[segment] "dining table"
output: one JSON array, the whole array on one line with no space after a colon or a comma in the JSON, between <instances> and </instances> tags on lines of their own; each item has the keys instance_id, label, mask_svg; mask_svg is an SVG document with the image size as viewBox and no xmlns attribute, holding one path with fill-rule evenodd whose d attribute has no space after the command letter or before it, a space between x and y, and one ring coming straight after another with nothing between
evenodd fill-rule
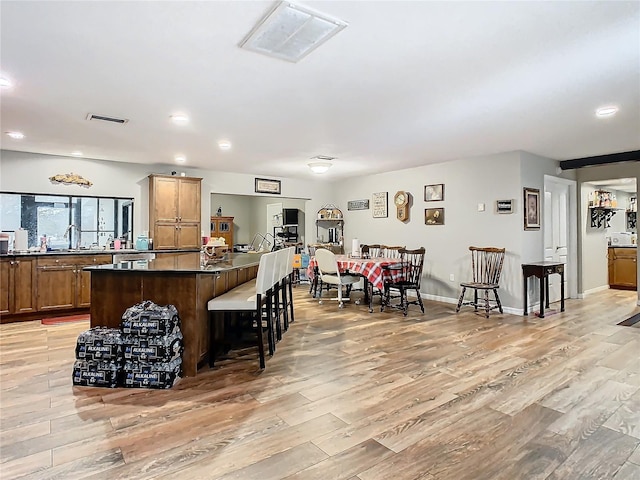
<instances>
[{"instance_id":1,"label":"dining table","mask_svg":"<svg viewBox=\"0 0 640 480\"><path fill-rule=\"evenodd\" d=\"M361 257L353 257L349 255L336 255L335 257L340 273L363 276L364 282L365 303L369 305L369 313L373 312L373 289L376 288L383 293L385 283L397 282L404 276L400 259L396 258L378 257L369 258ZM313 282L313 277L318 273L316 257L311 257L307 269L308 278Z\"/></svg>"}]
</instances>

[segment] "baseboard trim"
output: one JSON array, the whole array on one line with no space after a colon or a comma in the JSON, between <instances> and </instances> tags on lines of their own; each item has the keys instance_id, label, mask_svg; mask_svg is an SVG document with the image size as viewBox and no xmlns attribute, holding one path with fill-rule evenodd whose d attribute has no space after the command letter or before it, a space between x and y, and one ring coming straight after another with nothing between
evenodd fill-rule
<instances>
[{"instance_id":1,"label":"baseboard trim","mask_svg":"<svg viewBox=\"0 0 640 480\"><path fill-rule=\"evenodd\" d=\"M424 299L445 303L453 304L457 305L459 299L458 297L454 298L435 295L429 294L421 293L421 297ZM516 308L509 307L505 307L503 304L503 312L514 315L523 316L524 310Z\"/></svg>"},{"instance_id":2,"label":"baseboard trim","mask_svg":"<svg viewBox=\"0 0 640 480\"><path fill-rule=\"evenodd\" d=\"M578 294L578 299L583 299L592 294L610 289L608 285L604 285L591 289L587 290L580 294Z\"/></svg>"}]
</instances>

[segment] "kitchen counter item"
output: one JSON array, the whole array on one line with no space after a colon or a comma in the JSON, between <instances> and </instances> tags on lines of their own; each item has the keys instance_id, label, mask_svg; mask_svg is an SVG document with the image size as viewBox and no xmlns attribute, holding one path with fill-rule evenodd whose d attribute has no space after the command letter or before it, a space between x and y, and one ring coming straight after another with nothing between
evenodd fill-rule
<instances>
[{"instance_id":1,"label":"kitchen counter item","mask_svg":"<svg viewBox=\"0 0 640 480\"><path fill-rule=\"evenodd\" d=\"M28 231L23 229L19 229L15 231L14 241L15 241L14 247L14 251L27 251L28 247Z\"/></svg>"}]
</instances>

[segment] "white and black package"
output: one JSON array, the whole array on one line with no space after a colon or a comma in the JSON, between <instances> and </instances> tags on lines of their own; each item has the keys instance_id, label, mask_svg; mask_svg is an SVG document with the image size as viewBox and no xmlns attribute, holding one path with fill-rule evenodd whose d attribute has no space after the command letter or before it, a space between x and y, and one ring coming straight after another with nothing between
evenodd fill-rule
<instances>
[{"instance_id":1,"label":"white and black package","mask_svg":"<svg viewBox=\"0 0 640 480\"><path fill-rule=\"evenodd\" d=\"M143 336L166 335L170 335L180 330L180 322L177 310L174 305L170 305L162 306L150 301L145 301L128 308L122 316L121 323L121 332L125 334L130 334Z\"/></svg>"},{"instance_id":2,"label":"white and black package","mask_svg":"<svg viewBox=\"0 0 640 480\"><path fill-rule=\"evenodd\" d=\"M121 362L123 358L123 354L121 333L119 329L100 327L94 327L79 334L76 346L76 359L82 360L103 361L112 361Z\"/></svg>"},{"instance_id":3,"label":"white and black package","mask_svg":"<svg viewBox=\"0 0 640 480\"><path fill-rule=\"evenodd\" d=\"M180 358L184 349L183 342L183 336L179 330L167 336L158 336L160 335L151 336L123 335L123 356L126 361L159 362L170 362L176 358Z\"/></svg>"},{"instance_id":4,"label":"white and black package","mask_svg":"<svg viewBox=\"0 0 640 480\"><path fill-rule=\"evenodd\" d=\"M123 382L125 387L166 389L170 388L178 382L182 375L182 358L177 358L169 362L157 362L153 363L139 362L126 362L123 368Z\"/></svg>"},{"instance_id":5,"label":"white and black package","mask_svg":"<svg viewBox=\"0 0 640 480\"><path fill-rule=\"evenodd\" d=\"M82 386L105 387L114 388L119 386L119 379L121 371L121 364L111 361L98 361L76 360L74 364L73 373L73 384Z\"/></svg>"}]
</instances>

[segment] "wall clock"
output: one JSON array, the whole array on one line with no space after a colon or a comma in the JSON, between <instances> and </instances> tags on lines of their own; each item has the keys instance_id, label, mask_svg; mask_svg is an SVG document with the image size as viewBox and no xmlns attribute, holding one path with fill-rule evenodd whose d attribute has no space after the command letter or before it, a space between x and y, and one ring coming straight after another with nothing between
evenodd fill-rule
<instances>
[{"instance_id":1,"label":"wall clock","mask_svg":"<svg viewBox=\"0 0 640 480\"><path fill-rule=\"evenodd\" d=\"M396 206L397 212L397 219L404 222L409 219L409 193L404 191L398 191L394 197L394 202Z\"/></svg>"}]
</instances>

